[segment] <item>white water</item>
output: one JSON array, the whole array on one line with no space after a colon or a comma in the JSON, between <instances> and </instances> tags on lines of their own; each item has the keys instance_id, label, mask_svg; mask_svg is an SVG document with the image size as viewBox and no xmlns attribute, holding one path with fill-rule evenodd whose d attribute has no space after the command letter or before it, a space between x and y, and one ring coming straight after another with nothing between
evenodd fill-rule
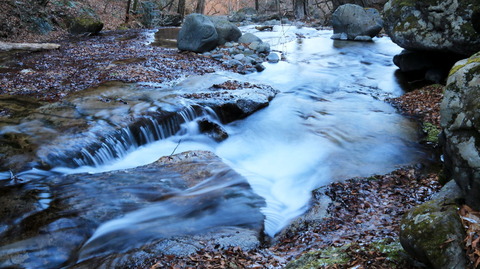
<instances>
[{"instance_id":1,"label":"white water","mask_svg":"<svg viewBox=\"0 0 480 269\"><path fill-rule=\"evenodd\" d=\"M244 76L225 72L206 76L189 78L175 86L195 89L201 85L217 83L230 79L267 84L281 91L268 107L243 120L224 126L231 137L219 144L199 133L194 122L185 123L181 134L140 147L123 158L98 167L81 167L77 169L57 168L58 171L71 173L88 172L94 173L105 171L130 168L156 161L159 157L188 150L211 150L221 157L229 165L248 179L255 192L266 199L268 205L262 210L266 217L266 232L272 236L282 229L289 221L306 210L312 190L335 180L388 172L399 166L417 162L422 157L415 142L417 138L414 124L396 113L394 109L383 101L384 97L392 97L400 95L402 91L394 76L393 56L402 50L386 38L380 38L370 43L341 42L329 40L332 31L318 31L311 29L297 29L293 26L275 27L275 32L255 33L274 45L272 49L281 50L288 60L277 64L265 64L267 68L264 72ZM295 33L304 35L308 39L296 39ZM250 26L244 31L254 31Z\"/></svg>"}]
</instances>

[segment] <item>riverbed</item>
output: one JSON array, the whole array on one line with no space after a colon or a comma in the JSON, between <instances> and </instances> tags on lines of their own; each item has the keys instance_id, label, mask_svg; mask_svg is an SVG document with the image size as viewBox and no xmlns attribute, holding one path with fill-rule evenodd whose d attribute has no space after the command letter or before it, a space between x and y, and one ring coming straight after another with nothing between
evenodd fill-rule
<instances>
[{"instance_id":1,"label":"riverbed","mask_svg":"<svg viewBox=\"0 0 480 269\"><path fill-rule=\"evenodd\" d=\"M422 161L425 157L422 146L418 144L418 127L415 122L401 115L385 101L386 98L397 97L404 93L403 82L397 74L391 58L402 50L386 37L374 38L373 42L362 43L330 40L331 31L279 25L271 32L258 32L252 27L243 28L243 32L253 32L272 45L274 52L283 55L284 61L273 64L265 63L266 70L260 73L241 75L227 71L181 78L167 86L153 87L171 92L183 91L190 92L229 80L270 85L279 92L267 107L244 119L222 126L229 135L228 139L217 142L199 132L197 123L192 119L187 120L175 135L136 147L128 148L120 158L110 158L103 156L97 167L85 166L77 168L55 167L52 171L69 174L84 173L95 173L132 168L151 163L162 157L190 150L207 150L213 152L238 173L247 179L254 192L266 201L261 211L265 217L265 232L271 237L283 229L290 221L306 211L313 189L347 178L387 173L401 166L415 164ZM116 231L128 231L132 223L144 223L154 227L156 219L151 216L158 209L152 204L142 208L135 208L101 224L92 238L100 238L109 232L108 228L115 224ZM51 206L49 193L39 190L38 202L46 209ZM211 120L219 123L214 114L210 113ZM89 183L88 188L97 188ZM131 233L132 238L139 236Z\"/></svg>"}]
</instances>

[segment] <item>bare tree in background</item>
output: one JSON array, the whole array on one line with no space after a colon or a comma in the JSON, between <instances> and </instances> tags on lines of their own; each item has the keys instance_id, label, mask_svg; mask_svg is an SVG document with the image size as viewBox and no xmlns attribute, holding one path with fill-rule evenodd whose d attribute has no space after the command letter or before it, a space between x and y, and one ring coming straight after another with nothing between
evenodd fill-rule
<instances>
[{"instance_id":1,"label":"bare tree in background","mask_svg":"<svg viewBox=\"0 0 480 269\"><path fill-rule=\"evenodd\" d=\"M196 13L203 14L205 9L206 0L198 0L197 3L197 5L195 11Z\"/></svg>"},{"instance_id":2,"label":"bare tree in background","mask_svg":"<svg viewBox=\"0 0 480 269\"><path fill-rule=\"evenodd\" d=\"M178 15L179 13L182 18L183 18L185 14L185 10L186 0L179 0L177 9Z\"/></svg>"},{"instance_id":3,"label":"bare tree in background","mask_svg":"<svg viewBox=\"0 0 480 269\"><path fill-rule=\"evenodd\" d=\"M294 4L294 14L295 18L300 20L305 19L306 16L308 16L308 0L292 0L294 1L293 6Z\"/></svg>"},{"instance_id":4,"label":"bare tree in background","mask_svg":"<svg viewBox=\"0 0 480 269\"><path fill-rule=\"evenodd\" d=\"M125 23L128 23L129 21L130 16L130 12L131 0L128 0L127 3L126 10L125 19Z\"/></svg>"}]
</instances>

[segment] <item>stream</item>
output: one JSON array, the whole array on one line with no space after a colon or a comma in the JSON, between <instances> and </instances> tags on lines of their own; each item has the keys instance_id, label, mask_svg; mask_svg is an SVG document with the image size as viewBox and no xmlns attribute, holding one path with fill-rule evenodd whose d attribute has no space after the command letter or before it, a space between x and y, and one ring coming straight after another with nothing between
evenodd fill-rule
<instances>
[{"instance_id":1,"label":"stream","mask_svg":"<svg viewBox=\"0 0 480 269\"><path fill-rule=\"evenodd\" d=\"M170 128L169 135L149 139L141 145L122 146L122 154L93 156L95 166L79 162L80 167L56 167L50 171L28 171L23 174L31 179L23 188L7 185L0 189L8 199L33 199L35 204L18 218L0 225L0 234L9 238L9 244L0 246L0 257L14 253L16 248L26 249L54 264L67 264L73 260L82 261L88 260L94 252L96 257L140 247L144 241L153 240L168 234L190 229L191 215L204 207L196 208L197 202L180 207L182 198L226 188L243 193L241 180L221 167L213 171L206 187L195 184L172 198L153 198L155 191L166 187L159 183L141 182L134 186L128 186L128 169L151 164L161 157L192 150L211 151L236 172L247 180L254 193L250 196L264 217L264 232L271 237L279 232L293 219L307 210L313 189L344 179L387 173L401 166L423 162L427 156L419 142L418 124L400 114L384 99L403 95L405 82L396 74L397 67L392 64L393 56L401 52L401 48L391 42L388 37L376 38L371 42L331 41L331 31L291 26L276 26L272 32L258 32L251 26L241 28L243 32L252 32L270 44L274 53L282 53L286 60L278 63L264 63L266 71L245 75L224 71L182 79L168 87L164 95L177 92L193 92L197 89L231 80L270 85L279 92L267 107L244 119L222 125L230 137L220 143L199 132L195 112L184 113L180 130ZM54 238L68 236L72 238L70 245L35 248L45 235L31 239L26 236L12 236L13 226L42 211L58 209L63 202L74 204L81 199L96 207L106 203L117 212L110 217L96 217L97 222L86 228L80 228L80 219L92 219L80 215L64 213L49 224L49 231L60 231ZM246 217L251 211L235 211L237 203L249 203L237 197L222 204L216 213L196 217L191 232L214 229L217 225L251 227L258 225ZM115 171L122 170L116 185L107 187L104 182L80 176ZM132 193L146 199L134 204L125 194L107 196L98 189L110 190L110 188ZM218 123L215 113L207 110L200 115ZM17 263L39 265L26 258L18 258ZM113 84L107 90L123 91L126 87ZM78 193L90 193L92 198L75 198ZM176 192L183 188L171 183ZM16 264L11 259L3 265ZM165 230L154 233L161 225ZM176 173L171 171L169 177L177 177ZM231 213L231 219L220 219ZM54 177L48 180L43 173ZM109 180L116 180L107 173Z\"/></svg>"}]
</instances>

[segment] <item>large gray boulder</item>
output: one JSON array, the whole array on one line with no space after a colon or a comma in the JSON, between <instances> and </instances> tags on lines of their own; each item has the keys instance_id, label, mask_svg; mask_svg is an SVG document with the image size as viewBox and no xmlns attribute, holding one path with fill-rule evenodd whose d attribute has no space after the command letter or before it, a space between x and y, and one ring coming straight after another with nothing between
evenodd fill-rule
<instances>
[{"instance_id":1,"label":"large gray boulder","mask_svg":"<svg viewBox=\"0 0 480 269\"><path fill-rule=\"evenodd\" d=\"M450 72L443 100L441 104L441 125L443 129L444 143L444 151L445 167L448 175L455 180L462 190L465 195L466 203L475 209L480 210L480 111L479 107L480 101L480 52L467 59L461 60L454 65Z\"/></svg>"},{"instance_id":2,"label":"large gray boulder","mask_svg":"<svg viewBox=\"0 0 480 269\"><path fill-rule=\"evenodd\" d=\"M379 13L377 10L370 8L364 8L358 5L350 4L346 4L337 8L333 14L331 20L334 32L332 39L367 41L371 40L374 37L380 32L383 26L383 22Z\"/></svg>"},{"instance_id":3,"label":"large gray boulder","mask_svg":"<svg viewBox=\"0 0 480 269\"><path fill-rule=\"evenodd\" d=\"M424 263L428 268L441 269L461 269L465 268L467 263L465 250L463 248L464 244L465 232L458 213L458 203L462 198L461 192L454 181L450 181L429 201L412 209L403 218L401 223L400 240L403 247L407 252L418 260Z\"/></svg>"},{"instance_id":4,"label":"large gray boulder","mask_svg":"<svg viewBox=\"0 0 480 269\"><path fill-rule=\"evenodd\" d=\"M217 46L219 39L218 34L213 23L207 16L200 14L191 14L186 17L178 36L177 41L177 46L179 50L186 51L191 51L201 53L209 51L213 49Z\"/></svg>"},{"instance_id":5,"label":"large gray boulder","mask_svg":"<svg viewBox=\"0 0 480 269\"><path fill-rule=\"evenodd\" d=\"M384 27L386 32L397 45L409 50L421 50L451 52L466 55L471 55L480 50L480 34L476 31L472 22L477 17L473 16L478 13L479 7L478 0L428 0L424 1L404 0L390 0L384 7L384 16L385 20Z\"/></svg>"},{"instance_id":6,"label":"large gray boulder","mask_svg":"<svg viewBox=\"0 0 480 269\"><path fill-rule=\"evenodd\" d=\"M242 33L238 27L232 23L225 19L214 17L210 17L210 18L214 25L218 35L218 45L223 45L227 42L237 42L238 40L242 35Z\"/></svg>"}]
</instances>

